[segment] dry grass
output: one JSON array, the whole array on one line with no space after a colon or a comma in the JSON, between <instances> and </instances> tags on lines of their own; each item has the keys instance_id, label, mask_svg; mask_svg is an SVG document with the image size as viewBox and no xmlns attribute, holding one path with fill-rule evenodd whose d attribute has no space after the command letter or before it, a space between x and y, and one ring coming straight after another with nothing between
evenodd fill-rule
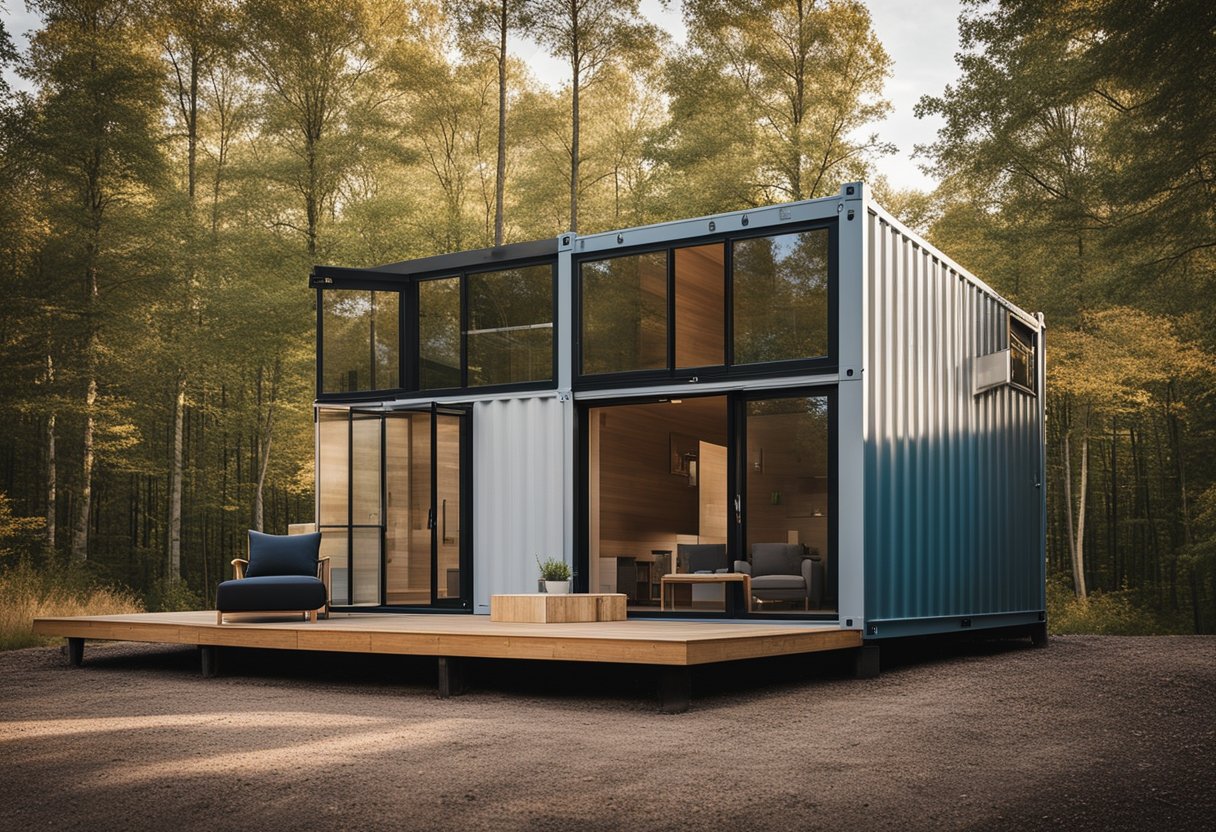
<instances>
[{"instance_id":1,"label":"dry grass","mask_svg":"<svg viewBox=\"0 0 1216 832\"><path fill-rule=\"evenodd\" d=\"M126 590L94 585L77 576L60 572L40 571L22 562L0 574L0 651L59 642L58 638L37 636L31 631L34 617L112 614L142 612L143 608L135 596Z\"/></svg>"}]
</instances>

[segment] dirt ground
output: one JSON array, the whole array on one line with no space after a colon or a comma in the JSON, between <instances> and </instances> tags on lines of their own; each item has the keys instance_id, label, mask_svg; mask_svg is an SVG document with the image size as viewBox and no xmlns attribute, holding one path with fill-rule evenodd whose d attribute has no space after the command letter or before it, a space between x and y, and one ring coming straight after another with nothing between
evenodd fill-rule
<instances>
[{"instance_id":1,"label":"dirt ground","mask_svg":"<svg viewBox=\"0 0 1216 832\"><path fill-rule=\"evenodd\" d=\"M659 715L649 695L654 673L644 668L484 662L474 666L466 696L437 700L432 660L247 651L225 652L221 678L201 679L194 648L89 643L83 668L71 668L56 647L0 653L0 830L370 829L980 829L1159 830L1211 829L1216 812L1216 638L1058 637L1043 651L1021 641L912 645L884 650L882 676L869 680L848 679L841 664L814 656L697 671L692 710L683 715Z\"/></svg>"}]
</instances>

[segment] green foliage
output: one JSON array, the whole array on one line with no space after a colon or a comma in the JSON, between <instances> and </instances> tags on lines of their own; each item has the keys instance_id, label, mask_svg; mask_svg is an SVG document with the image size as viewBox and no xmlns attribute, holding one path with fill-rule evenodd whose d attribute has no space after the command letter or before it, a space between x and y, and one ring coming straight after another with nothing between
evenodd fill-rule
<instances>
[{"instance_id":1,"label":"green foliage","mask_svg":"<svg viewBox=\"0 0 1216 832\"><path fill-rule=\"evenodd\" d=\"M1094 593L1086 599L1078 599L1063 577L1053 577L1047 584L1047 613L1050 632L1056 634L1133 635L1152 635L1178 632L1177 628L1164 623L1139 603L1135 593L1127 589Z\"/></svg>"},{"instance_id":2,"label":"green foliage","mask_svg":"<svg viewBox=\"0 0 1216 832\"><path fill-rule=\"evenodd\" d=\"M83 569L35 569L26 559L0 571L0 650L14 649L58 642L58 638L39 637L32 633L32 621L37 617L83 615L98 615L142 612L143 608L129 591L99 584Z\"/></svg>"},{"instance_id":3,"label":"green foliage","mask_svg":"<svg viewBox=\"0 0 1216 832\"><path fill-rule=\"evenodd\" d=\"M1071 612L1080 621L1144 606L1200 632L1216 628L1216 582L1195 511L1194 494L1208 491L1216 480L1210 444L1216 428L1210 405L1216 382L1212 369L1216 346L1216 199L1210 186L1216 143L1216 6L1203 0L1139 3L1132 0L1056 3L1045 0L966 0L960 22L960 80L939 95L922 97L916 111L945 120L933 144L918 149L941 180L931 208L914 212L930 219L929 239L1024 308L1045 312L1048 328L1047 449L1048 560L1051 572L1079 574L1075 585L1100 588L1105 594Z\"/></svg>"},{"instance_id":4,"label":"green foliage","mask_svg":"<svg viewBox=\"0 0 1216 832\"><path fill-rule=\"evenodd\" d=\"M16 516L13 511L12 504L6 493L0 491L0 569L19 560L26 560L41 552L42 544L39 535L45 525L45 519L40 517L28 517Z\"/></svg>"},{"instance_id":5,"label":"green foliage","mask_svg":"<svg viewBox=\"0 0 1216 832\"><path fill-rule=\"evenodd\" d=\"M192 591L185 581L166 578L155 583L147 594L146 603L148 611L155 612L166 612L196 610L207 606L199 592Z\"/></svg>"},{"instance_id":6,"label":"green foliage","mask_svg":"<svg viewBox=\"0 0 1216 832\"><path fill-rule=\"evenodd\" d=\"M541 579L547 581L566 581L570 579L571 573L569 566L563 560L555 558L548 558L542 562L538 555L536 558Z\"/></svg>"}]
</instances>

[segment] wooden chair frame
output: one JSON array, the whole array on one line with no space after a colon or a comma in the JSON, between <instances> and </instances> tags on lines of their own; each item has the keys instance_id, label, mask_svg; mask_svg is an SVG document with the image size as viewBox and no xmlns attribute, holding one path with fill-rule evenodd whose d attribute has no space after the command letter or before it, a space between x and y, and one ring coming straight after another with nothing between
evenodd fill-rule
<instances>
[{"instance_id":1,"label":"wooden chair frame","mask_svg":"<svg viewBox=\"0 0 1216 832\"><path fill-rule=\"evenodd\" d=\"M317 621L319 616L327 618L330 597L331 577L331 560L329 556L325 556L318 559L318 575L325 588L326 603L317 609L300 611L305 619L313 622ZM245 572L249 562L248 559L237 558L231 561L235 580L241 580L245 578ZM278 610L256 611L250 610L231 613L240 615L277 614L293 613L293 610ZM217 624L222 626L225 613L217 609Z\"/></svg>"}]
</instances>

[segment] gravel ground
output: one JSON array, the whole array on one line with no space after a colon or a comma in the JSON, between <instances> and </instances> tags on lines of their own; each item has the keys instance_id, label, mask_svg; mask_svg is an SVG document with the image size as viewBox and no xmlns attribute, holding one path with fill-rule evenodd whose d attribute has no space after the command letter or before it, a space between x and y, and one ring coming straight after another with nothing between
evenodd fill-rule
<instances>
[{"instance_id":1,"label":"gravel ground","mask_svg":"<svg viewBox=\"0 0 1216 832\"><path fill-rule=\"evenodd\" d=\"M166 830L289 829L817 829L1211 829L1216 808L1216 637L1059 637L1044 651L1020 642L912 644L884 650L881 677L855 681L821 656L697 670L692 711L681 715L659 715L648 695L654 676L645 668L480 662L465 697L436 699L432 662L388 657L228 651L220 678L201 679L195 649L137 644L88 644L83 669L69 668L59 648L42 648L0 653L0 829Z\"/></svg>"}]
</instances>

